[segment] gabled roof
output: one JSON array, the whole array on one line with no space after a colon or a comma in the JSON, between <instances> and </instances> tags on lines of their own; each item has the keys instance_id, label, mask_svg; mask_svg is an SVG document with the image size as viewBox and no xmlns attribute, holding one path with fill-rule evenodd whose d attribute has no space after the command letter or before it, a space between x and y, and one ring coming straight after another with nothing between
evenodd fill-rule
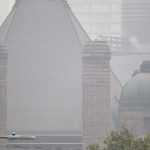
<instances>
[{"instance_id":1,"label":"gabled roof","mask_svg":"<svg viewBox=\"0 0 150 150\"><path fill-rule=\"evenodd\" d=\"M83 44L90 39L74 16L65 0L17 0L15 5L7 19L5 21L0 29L0 40L5 42L8 50L8 59L7 80L8 86L7 90L8 112L8 131L25 131L40 132L48 134L48 132L81 132L82 128L82 70L81 49Z\"/></svg>"},{"instance_id":2,"label":"gabled roof","mask_svg":"<svg viewBox=\"0 0 150 150\"><path fill-rule=\"evenodd\" d=\"M73 26L73 28L75 31L82 45L87 41L91 40L88 35L80 24L78 20L76 18L66 1L67 0L50 0L54 2L52 3L56 3L56 5L59 5L59 3L63 3L65 8L67 8L66 10L66 14L67 12L69 19L70 17L70 22ZM18 12L18 7L20 7L20 4L23 3L27 4L30 3L30 0L26 0L27 1L21 0L17 0L13 8L12 9L11 13L9 14L7 18L2 25L0 29L0 41L5 41L11 29L13 22L14 21L17 14L18 14L17 10ZM49 13L51 10L52 9L49 9ZM49 19L50 21L50 18L46 18ZM34 0L31 0L32 1Z\"/></svg>"}]
</instances>

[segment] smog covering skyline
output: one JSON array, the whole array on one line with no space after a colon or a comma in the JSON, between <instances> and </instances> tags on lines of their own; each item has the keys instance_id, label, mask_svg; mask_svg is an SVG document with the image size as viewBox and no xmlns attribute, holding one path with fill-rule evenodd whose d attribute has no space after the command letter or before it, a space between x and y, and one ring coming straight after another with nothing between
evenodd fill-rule
<instances>
[{"instance_id":1,"label":"smog covering skyline","mask_svg":"<svg viewBox=\"0 0 150 150\"><path fill-rule=\"evenodd\" d=\"M0 109L0 123L3 123L0 129L0 135L13 133L15 131L19 135L29 135L38 137L30 144L23 140L21 150L26 143L25 149L42 149L46 150L52 147L53 150L64 150L66 145L74 148L69 150L80 150L88 144L97 142L98 141L103 142L104 137L106 137L110 131L119 129L123 123L133 132L138 135L142 135L150 131L150 56L149 50L150 48L150 32L149 28L150 24L150 2L147 0L50 0L18 0L12 11L13 0L0 0L0 24L5 20L3 25L0 29L0 41L5 44L0 47L0 56L5 56L0 58L0 89ZM12 143L8 149L17 150L18 144ZM52 139L57 147L53 146ZM11 10L9 17L5 19ZM70 145L68 138L72 140ZM60 145L61 140L64 146ZM56 138L53 140L54 134ZM38 143L42 142L47 144ZM5 45L7 50L5 51Z\"/></svg>"}]
</instances>

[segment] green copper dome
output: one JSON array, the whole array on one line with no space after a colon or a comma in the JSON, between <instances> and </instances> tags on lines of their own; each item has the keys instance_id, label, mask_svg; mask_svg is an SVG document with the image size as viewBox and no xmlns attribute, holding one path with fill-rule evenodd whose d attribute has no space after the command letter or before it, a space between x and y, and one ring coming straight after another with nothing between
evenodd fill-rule
<instances>
[{"instance_id":1,"label":"green copper dome","mask_svg":"<svg viewBox=\"0 0 150 150\"><path fill-rule=\"evenodd\" d=\"M136 101L140 102L144 101L142 102L147 102L149 101L150 103L150 68L149 70L150 66L150 61L143 61L143 63L141 64L139 72L132 77L132 79L127 82L123 89L120 97L120 101L124 101L128 102L126 101L132 102Z\"/></svg>"}]
</instances>

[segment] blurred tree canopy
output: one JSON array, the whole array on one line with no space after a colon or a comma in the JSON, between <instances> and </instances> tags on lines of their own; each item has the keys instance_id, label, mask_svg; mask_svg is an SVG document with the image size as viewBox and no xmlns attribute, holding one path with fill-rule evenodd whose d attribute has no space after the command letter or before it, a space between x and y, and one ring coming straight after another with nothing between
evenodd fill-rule
<instances>
[{"instance_id":1,"label":"blurred tree canopy","mask_svg":"<svg viewBox=\"0 0 150 150\"><path fill-rule=\"evenodd\" d=\"M87 150L150 150L150 135L148 135L144 137L140 138L142 137L137 137L130 132L126 127L122 127L120 131L112 131L110 135L104 140L104 148L101 149L99 145L100 144L90 144L87 148Z\"/></svg>"}]
</instances>

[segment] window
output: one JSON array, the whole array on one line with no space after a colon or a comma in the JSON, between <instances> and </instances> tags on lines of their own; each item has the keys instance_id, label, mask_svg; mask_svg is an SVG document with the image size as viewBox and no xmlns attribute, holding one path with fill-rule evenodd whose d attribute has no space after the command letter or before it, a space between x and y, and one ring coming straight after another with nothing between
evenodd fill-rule
<instances>
[{"instance_id":1,"label":"window","mask_svg":"<svg viewBox=\"0 0 150 150\"><path fill-rule=\"evenodd\" d=\"M121 24L112 24L111 27L111 33L120 33L121 28Z\"/></svg>"},{"instance_id":2,"label":"window","mask_svg":"<svg viewBox=\"0 0 150 150\"><path fill-rule=\"evenodd\" d=\"M111 13L121 13L121 5L119 4L112 4L111 7Z\"/></svg>"},{"instance_id":3,"label":"window","mask_svg":"<svg viewBox=\"0 0 150 150\"><path fill-rule=\"evenodd\" d=\"M111 22L116 23L114 22L119 23L121 22L121 15L119 14L113 14L115 15L111 15Z\"/></svg>"},{"instance_id":4,"label":"window","mask_svg":"<svg viewBox=\"0 0 150 150\"><path fill-rule=\"evenodd\" d=\"M93 4L92 3L91 8L92 13L100 13L98 12L103 13L108 13L109 11L109 5L107 4Z\"/></svg>"},{"instance_id":5,"label":"window","mask_svg":"<svg viewBox=\"0 0 150 150\"><path fill-rule=\"evenodd\" d=\"M110 18L109 14L102 14L104 15L100 14L93 14L91 17L91 22L94 23L103 23L110 22Z\"/></svg>"}]
</instances>

